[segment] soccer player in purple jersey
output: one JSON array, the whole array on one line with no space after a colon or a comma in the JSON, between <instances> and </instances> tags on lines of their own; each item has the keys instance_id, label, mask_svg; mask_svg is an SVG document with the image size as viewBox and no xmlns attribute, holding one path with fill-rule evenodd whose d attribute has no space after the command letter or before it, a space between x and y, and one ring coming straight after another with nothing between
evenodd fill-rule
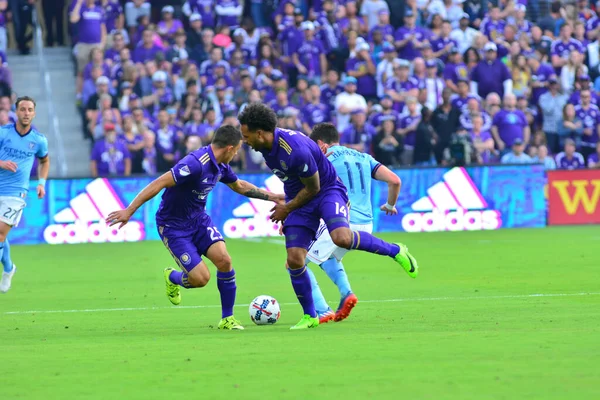
<instances>
[{"instance_id":1,"label":"soccer player in purple jersey","mask_svg":"<svg viewBox=\"0 0 600 400\"><path fill-rule=\"evenodd\" d=\"M334 168L316 143L300 132L277 128L277 117L273 110L262 104L250 104L238 115L244 142L254 149L261 152L269 168L283 181L286 200L286 204L278 203L272 210L271 221L283 223L283 233L286 239L287 257L287 264L294 290L304 311L304 317L292 329L315 328L319 323L313 300L310 278L305 265L307 250L314 239L321 219L325 222L333 242L337 246L345 249L360 250L391 257L413 278L417 277L418 269L417 262L409 253L405 245L388 243L366 232L353 231L349 228L348 213L349 202L346 188L336 173Z\"/></svg>"},{"instance_id":2,"label":"soccer player in purple jersey","mask_svg":"<svg viewBox=\"0 0 600 400\"><path fill-rule=\"evenodd\" d=\"M247 197L278 202L284 202L284 196L271 193L258 188L252 184L239 179L228 164L240 149L242 138L240 131L232 126L222 126L216 131L211 144L190 153L180 161L170 170L152 182L140 192L126 209L111 213L106 220L112 226L120 223L119 229L126 224L138 208L165 189L156 217L159 234L164 244L182 271L167 267L164 271L168 298L175 306L181 302L180 287L193 288L206 286L210 278L209 270L202 258L204 254L217 268L217 286L220 293L222 309L222 317L218 329L239 330L244 329L233 315L236 292L235 272L225 245L223 237L205 210L206 198L220 180L234 191Z\"/></svg>"}]
</instances>

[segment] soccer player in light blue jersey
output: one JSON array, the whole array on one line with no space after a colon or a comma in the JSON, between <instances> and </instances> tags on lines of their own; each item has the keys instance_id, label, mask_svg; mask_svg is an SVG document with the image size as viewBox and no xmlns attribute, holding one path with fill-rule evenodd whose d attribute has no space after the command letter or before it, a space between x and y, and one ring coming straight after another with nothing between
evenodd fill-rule
<instances>
[{"instance_id":1,"label":"soccer player in light blue jersey","mask_svg":"<svg viewBox=\"0 0 600 400\"><path fill-rule=\"evenodd\" d=\"M373 232L373 211L371 201L371 184L373 179L386 182L388 186L388 202L379 208L388 215L396 215L397 211L395 207L401 186L401 181L399 177L368 154L339 145L340 137L334 125L326 123L315 125L310 138L317 143L334 167L347 189L350 202L350 214L349 218L351 230ZM353 307L357 304L358 300L351 288L341 260L348 250L337 247L331 239L325 225L321 223L315 240L310 247L307 256L308 260L320 266L339 289L341 300L335 315L328 305L319 287L313 272L309 270L315 307L319 315L320 323L325 323L332 320L340 321L348 317ZM408 272L411 277L415 278L418 270L413 273Z\"/></svg>"},{"instance_id":2,"label":"soccer player in light blue jersey","mask_svg":"<svg viewBox=\"0 0 600 400\"><path fill-rule=\"evenodd\" d=\"M46 137L34 129L31 124L35 114L35 101L31 98L26 96L16 99L16 111L17 119L16 123L0 127L0 259L3 266L3 271L0 283L0 292L5 293L10 289L12 278L16 270L10 256L10 246L7 237L10 230L17 226L26 205L25 201L28 191L30 174L35 157L39 158L37 195L40 200L45 196L45 184L48 176L50 164L48 154L48 145Z\"/></svg>"}]
</instances>

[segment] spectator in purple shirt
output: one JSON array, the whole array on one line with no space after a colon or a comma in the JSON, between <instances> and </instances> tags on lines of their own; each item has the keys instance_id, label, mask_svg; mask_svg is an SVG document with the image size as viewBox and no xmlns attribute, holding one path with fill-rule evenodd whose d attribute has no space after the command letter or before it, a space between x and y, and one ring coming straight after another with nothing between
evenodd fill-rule
<instances>
[{"instance_id":1,"label":"spectator in purple shirt","mask_svg":"<svg viewBox=\"0 0 600 400\"><path fill-rule=\"evenodd\" d=\"M593 169L599 169L600 167L600 141L596 146L596 152L592 154L588 157L588 168Z\"/></svg>"},{"instance_id":2,"label":"spectator in purple shirt","mask_svg":"<svg viewBox=\"0 0 600 400\"><path fill-rule=\"evenodd\" d=\"M571 53L574 51L584 54L585 50L580 42L572 37L573 30L570 24L565 23L561 26L559 38L553 42L551 48L552 64L558 75L563 67L568 63Z\"/></svg>"},{"instance_id":3,"label":"spectator in purple shirt","mask_svg":"<svg viewBox=\"0 0 600 400\"><path fill-rule=\"evenodd\" d=\"M406 101L407 114L401 115L398 133L403 137L404 149L402 155L402 161L403 165L413 165L413 157L416 140L416 130L421 120L421 114L417 107L417 100L413 97L409 97Z\"/></svg>"},{"instance_id":4,"label":"spectator in purple shirt","mask_svg":"<svg viewBox=\"0 0 600 400\"><path fill-rule=\"evenodd\" d=\"M458 47L458 43L454 40L449 37L452 31L452 27L449 21L444 21L442 24L440 36L431 39L431 44L433 52L433 58L441 59L442 61L446 61L447 57L451 50Z\"/></svg>"},{"instance_id":5,"label":"spectator in purple shirt","mask_svg":"<svg viewBox=\"0 0 600 400\"><path fill-rule=\"evenodd\" d=\"M104 62L104 54L101 48L96 48L92 50L91 55L90 61L85 67L83 71L83 77L84 81L91 79L91 72L94 67L99 67L102 71L102 75L107 77L111 76L111 69L108 63Z\"/></svg>"},{"instance_id":6,"label":"spectator in purple shirt","mask_svg":"<svg viewBox=\"0 0 600 400\"><path fill-rule=\"evenodd\" d=\"M471 117L472 125L469 131L469 134L477 155L478 161L481 164L491 163L494 152L494 141L490 132L483 129L484 119L479 115L475 115Z\"/></svg>"},{"instance_id":7,"label":"spectator in purple shirt","mask_svg":"<svg viewBox=\"0 0 600 400\"><path fill-rule=\"evenodd\" d=\"M75 5L69 16L70 23L78 25L78 42L75 48L78 68L77 87L77 92L80 96L83 86L83 70L89 61L92 50L97 47L102 49L105 47L107 32L105 22L105 17L103 8L96 4L95 0L76 0Z\"/></svg>"},{"instance_id":8,"label":"spectator in purple shirt","mask_svg":"<svg viewBox=\"0 0 600 400\"><path fill-rule=\"evenodd\" d=\"M591 92L588 90L582 90L580 96L581 100L581 104L575 106L575 112L578 118L582 121L583 127L583 134L581 139L580 148L581 152L586 160L589 155L593 153L599 138L600 124L600 109L595 105L591 103Z\"/></svg>"},{"instance_id":9,"label":"spectator in purple shirt","mask_svg":"<svg viewBox=\"0 0 600 400\"><path fill-rule=\"evenodd\" d=\"M92 177L123 176L129 176L131 173L131 157L126 142L117 138L117 134L115 129L115 125L107 123L104 127L105 137L95 142L91 155L90 169Z\"/></svg>"},{"instance_id":10,"label":"spectator in purple shirt","mask_svg":"<svg viewBox=\"0 0 600 400\"><path fill-rule=\"evenodd\" d=\"M499 150L509 149L517 139L525 143L529 143L531 132L525 114L516 108L516 96L513 94L507 94L504 98L504 107L494 116L491 131Z\"/></svg>"},{"instance_id":11,"label":"spectator in purple shirt","mask_svg":"<svg viewBox=\"0 0 600 400\"><path fill-rule=\"evenodd\" d=\"M304 32L304 40L298 44L292 56L292 60L301 75L305 75L310 79L320 84L322 76L326 75L327 67L327 62L325 52L322 43L314 38L315 31L315 27L313 23L309 21L303 22L301 27Z\"/></svg>"},{"instance_id":12,"label":"spectator in purple shirt","mask_svg":"<svg viewBox=\"0 0 600 400\"><path fill-rule=\"evenodd\" d=\"M366 123L366 114L364 110L358 109L351 112L351 124L341 133L340 143L345 146L356 150L360 152L371 152L371 142L375 134L375 130L371 125Z\"/></svg>"},{"instance_id":13,"label":"spectator in purple shirt","mask_svg":"<svg viewBox=\"0 0 600 400\"><path fill-rule=\"evenodd\" d=\"M428 40L428 36L425 30L416 26L416 19L411 9L406 9L404 17L404 26L397 29L395 36L395 45L399 52L399 56L403 59L411 60L417 57L421 56L420 50L426 40Z\"/></svg>"},{"instance_id":14,"label":"spectator in purple shirt","mask_svg":"<svg viewBox=\"0 0 600 400\"><path fill-rule=\"evenodd\" d=\"M134 62L139 63L144 63L155 59L157 53L162 52L163 49L154 43L154 33L150 29L146 29L142 35L142 40L133 51L132 58Z\"/></svg>"},{"instance_id":15,"label":"spectator in purple shirt","mask_svg":"<svg viewBox=\"0 0 600 400\"><path fill-rule=\"evenodd\" d=\"M492 41L494 41L502 36L506 22L504 19L501 19L501 12L499 6L495 6L490 9L489 16L484 18L480 25L480 30Z\"/></svg>"},{"instance_id":16,"label":"spectator in purple shirt","mask_svg":"<svg viewBox=\"0 0 600 400\"><path fill-rule=\"evenodd\" d=\"M445 81L447 87L451 89L454 93L458 92L457 84L460 79L469 79L469 72L466 66L462 60L462 56L459 52L458 48L455 47L449 50L448 61L445 66L443 72L443 77Z\"/></svg>"},{"instance_id":17,"label":"spectator in purple shirt","mask_svg":"<svg viewBox=\"0 0 600 400\"><path fill-rule=\"evenodd\" d=\"M121 5L118 0L101 0L100 4L104 8L106 29L107 33L110 33L118 27L122 27L124 22L124 16L123 9Z\"/></svg>"},{"instance_id":18,"label":"spectator in purple shirt","mask_svg":"<svg viewBox=\"0 0 600 400\"><path fill-rule=\"evenodd\" d=\"M555 159L557 167L557 169L565 169L567 170L582 169L586 167L585 161L583 155L580 153L576 152L576 147L575 142L571 139L566 139L564 146L564 151L557 154Z\"/></svg>"},{"instance_id":19,"label":"spectator in purple shirt","mask_svg":"<svg viewBox=\"0 0 600 400\"><path fill-rule=\"evenodd\" d=\"M214 28L216 25L216 17L214 8L216 1L214 0L187 0L184 4L182 8L183 13L189 18L195 13L199 15L205 27Z\"/></svg>"},{"instance_id":20,"label":"spectator in purple shirt","mask_svg":"<svg viewBox=\"0 0 600 400\"><path fill-rule=\"evenodd\" d=\"M176 32L183 29L183 25L181 21L177 19L173 18L174 8L173 6L167 5L162 8L162 18L157 27L158 28L158 32L161 37L162 38L170 43L173 43L174 37Z\"/></svg>"},{"instance_id":21,"label":"spectator in purple shirt","mask_svg":"<svg viewBox=\"0 0 600 400\"><path fill-rule=\"evenodd\" d=\"M508 69L504 63L497 58L498 50L495 43L489 42L484 47L485 55L485 59L478 64L471 73L471 91L477 94L484 99L489 93L496 92L501 98L506 93L512 93L512 78Z\"/></svg>"},{"instance_id":22,"label":"spectator in purple shirt","mask_svg":"<svg viewBox=\"0 0 600 400\"><path fill-rule=\"evenodd\" d=\"M242 14L243 10L243 6L239 4L238 0L220 0L216 2L215 11L218 17L218 24L222 26L228 26L232 30L236 29L239 25L239 19Z\"/></svg>"},{"instance_id":23,"label":"spectator in purple shirt","mask_svg":"<svg viewBox=\"0 0 600 400\"><path fill-rule=\"evenodd\" d=\"M357 78L357 93L363 96L368 101L377 101L377 83L375 79L376 68L371 58L369 44L365 42L360 42L356 47L350 56L346 63L346 70L349 76Z\"/></svg>"},{"instance_id":24,"label":"spectator in purple shirt","mask_svg":"<svg viewBox=\"0 0 600 400\"><path fill-rule=\"evenodd\" d=\"M180 138L177 133L177 129L173 125L169 124L169 115L166 109L161 109L158 114L158 123L155 129L156 136L157 160L158 172L166 172L175 164L175 155Z\"/></svg>"},{"instance_id":25,"label":"spectator in purple shirt","mask_svg":"<svg viewBox=\"0 0 600 400\"><path fill-rule=\"evenodd\" d=\"M330 111L329 106L321 102L321 90L319 86L313 83L309 88L310 94L309 94L311 101L303 107L301 111L302 123L304 132L310 132L317 123L330 122Z\"/></svg>"},{"instance_id":26,"label":"spectator in purple shirt","mask_svg":"<svg viewBox=\"0 0 600 400\"><path fill-rule=\"evenodd\" d=\"M405 100L409 97L417 97L419 93L418 82L414 77L409 76L410 63L405 60L399 60L394 66L394 76L389 78L386 84L386 89L385 93L391 96L394 101L394 109L399 112L403 112Z\"/></svg>"},{"instance_id":27,"label":"spectator in purple shirt","mask_svg":"<svg viewBox=\"0 0 600 400\"><path fill-rule=\"evenodd\" d=\"M381 32L385 42L394 43L394 32L393 27L389 24L390 18L390 13L388 9L383 9L378 12L378 23L370 28L369 35L369 41L372 41L373 32L377 31Z\"/></svg>"}]
</instances>

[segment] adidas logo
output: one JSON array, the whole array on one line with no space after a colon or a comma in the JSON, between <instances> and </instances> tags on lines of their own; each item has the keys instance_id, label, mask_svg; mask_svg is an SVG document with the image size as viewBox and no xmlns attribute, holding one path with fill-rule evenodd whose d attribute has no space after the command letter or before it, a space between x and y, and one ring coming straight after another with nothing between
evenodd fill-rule
<instances>
[{"instance_id":1,"label":"adidas logo","mask_svg":"<svg viewBox=\"0 0 600 400\"><path fill-rule=\"evenodd\" d=\"M430 187L427 191L427 195L414 202L411 207L414 212L404 215L402 219L402 226L405 231L412 232L454 231L469 230L494 230L500 228L502 224L501 215L497 210L488 210L489 206L464 168L460 167L455 167L443 175L443 180Z\"/></svg>"},{"instance_id":2,"label":"adidas logo","mask_svg":"<svg viewBox=\"0 0 600 400\"><path fill-rule=\"evenodd\" d=\"M257 199L248 199L248 201L235 208L232 213L234 217L226 221L222 229L223 235L229 238L244 238L274 236L279 236L279 225L270 221L270 211L273 206L272 203ZM283 193L283 182L275 176L271 176L265 180L263 188L275 193Z\"/></svg>"},{"instance_id":3,"label":"adidas logo","mask_svg":"<svg viewBox=\"0 0 600 400\"><path fill-rule=\"evenodd\" d=\"M89 183L85 188L85 192L79 194L69 201L69 207L63 209L54 215L53 219L55 223L46 227L44 231L44 240L50 244L59 244L119 242L131 242L143 240L145 236L145 231L143 222L129 220L128 224L120 230L116 227L108 227L104 221L111 212L125 208L122 202L106 178L98 178Z\"/></svg>"}]
</instances>

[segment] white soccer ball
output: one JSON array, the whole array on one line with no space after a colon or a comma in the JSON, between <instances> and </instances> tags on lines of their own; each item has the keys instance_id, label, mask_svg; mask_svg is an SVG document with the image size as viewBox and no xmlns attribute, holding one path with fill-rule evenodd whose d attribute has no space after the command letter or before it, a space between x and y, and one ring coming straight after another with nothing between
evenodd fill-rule
<instances>
[{"instance_id":1,"label":"white soccer ball","mask_svg":"<svg viewBox=\"0 0 600 400\"><path fill-rule=\"evenodd\" d=\"M257 297L250 303L249 310L250 317L253 322L258 325L271 325L276 323L280 316L280 306L276 299L267 295L261 295Z\"/></svg>"}]
</instances>

